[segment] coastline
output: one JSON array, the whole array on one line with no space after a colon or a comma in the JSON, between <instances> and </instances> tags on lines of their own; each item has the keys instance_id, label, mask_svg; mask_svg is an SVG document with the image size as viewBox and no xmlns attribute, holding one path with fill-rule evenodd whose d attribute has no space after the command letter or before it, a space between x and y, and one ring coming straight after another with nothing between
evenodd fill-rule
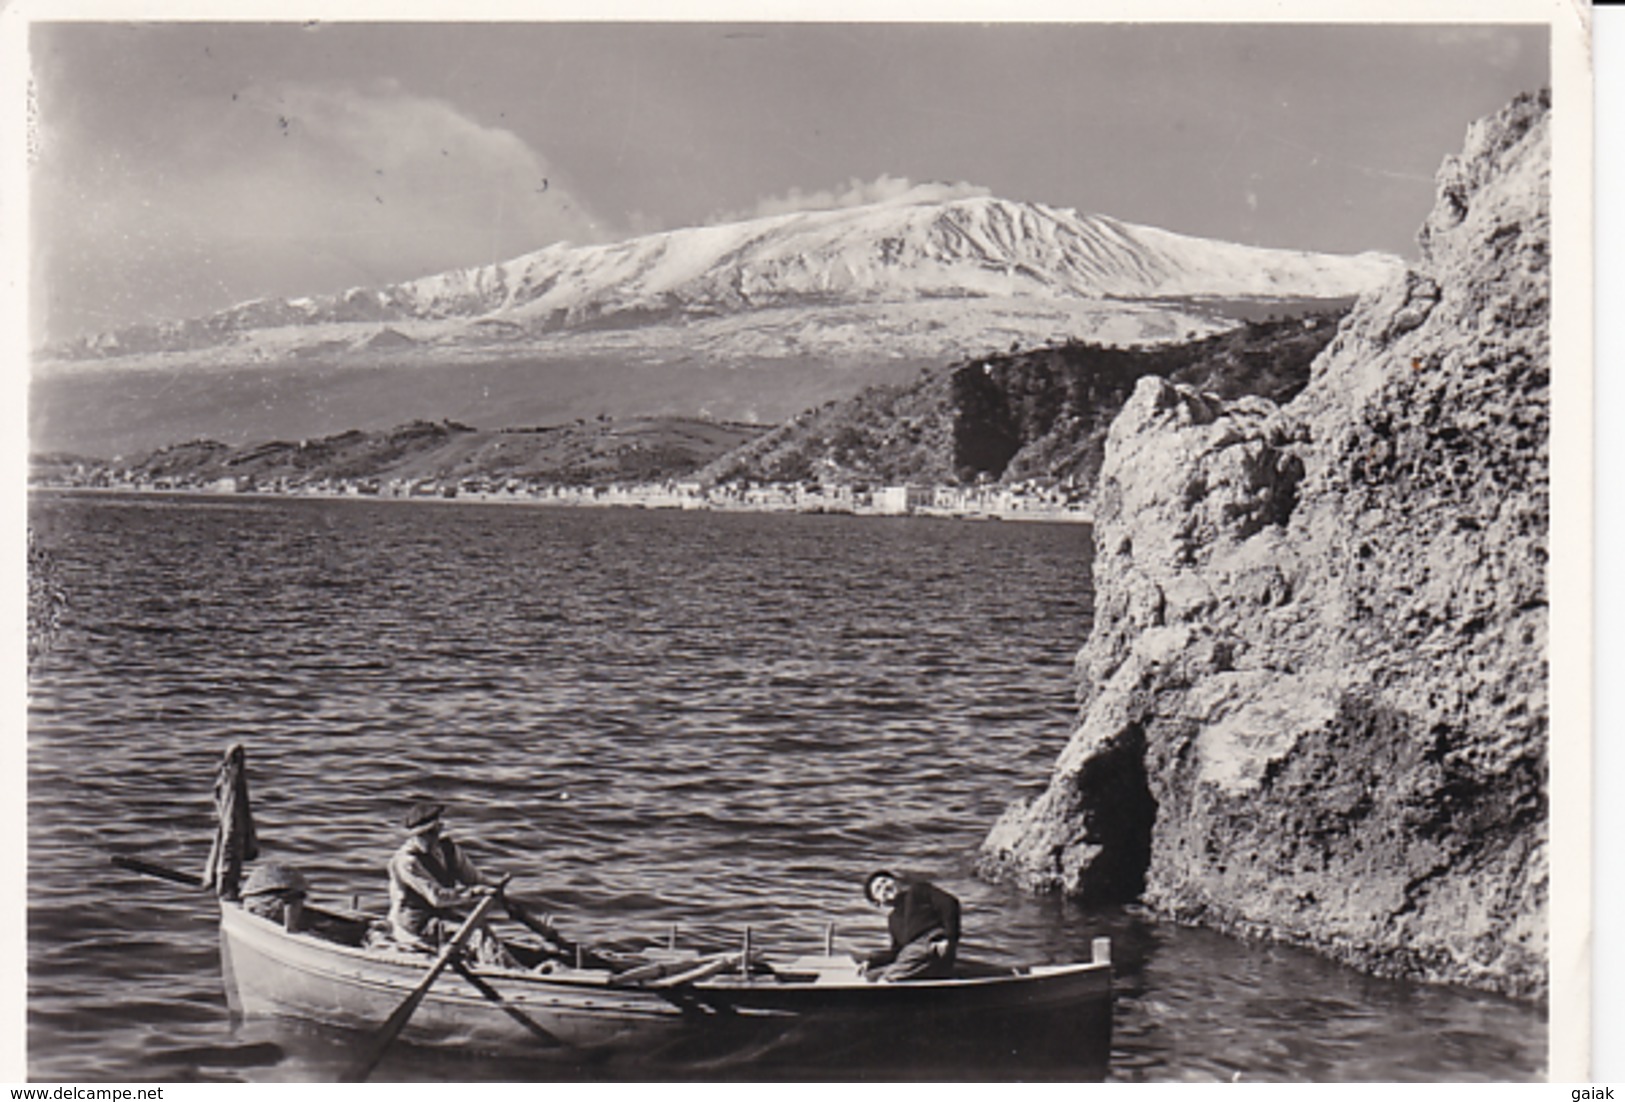
<instances>
[{"instance_id":1,"label":"coastline","mask_svg":"<svg viewBox=\"0 0 1625 1102\"><path fill-rule=\"evenodd\" d=\"M738 498L678 498L668 494L638 495L635 487L595 496L591 488L561 487L557 490L575 492L544 495L501 491L461 491L455 494L380 494L309 488L241 491L189 486L91 486L52 482L31 482L27 489L31 498L37 491L78 495L196 497L218 499L295 499L369 501L438 505L469 503L527 507L610 508L704 512L856 516L878 518L921 518L947 520L1094 524L1093 514L1073 507L1032 503L1002 510L957 510L921 504L899 510L871 505L831 506L801 502Z\"/></svg>"}]
</instances>

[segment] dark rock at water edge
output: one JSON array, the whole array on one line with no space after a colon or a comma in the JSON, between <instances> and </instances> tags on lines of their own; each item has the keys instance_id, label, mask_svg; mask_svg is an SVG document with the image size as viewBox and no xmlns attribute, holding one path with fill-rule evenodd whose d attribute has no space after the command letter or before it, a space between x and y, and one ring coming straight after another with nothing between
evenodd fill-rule
<instances>
[{"instance_id":1,"label":"dark rock at water edge","mask_svg":"<svg viewBox=\"0 0 1625 1102\"><path fill-rule=\"evenodd\" d=\"M1370 971L1539 998L1547 992L1548 824L1547 590L1549 386L1549 96L1542 92L1471 126L1463 153L1444 161L1417 268L1361 302L1314 365L1308 388L1284 406L1251 396L1226 400L1156 378L1142 379L1109 433L1096 507L1093 632L1078 657L1080 718L1043 794L1012 806L991 831L980 858L984 875L1089 899L1139 899L1164 916L1310 947Z\"/></svg>"}]
</instances>

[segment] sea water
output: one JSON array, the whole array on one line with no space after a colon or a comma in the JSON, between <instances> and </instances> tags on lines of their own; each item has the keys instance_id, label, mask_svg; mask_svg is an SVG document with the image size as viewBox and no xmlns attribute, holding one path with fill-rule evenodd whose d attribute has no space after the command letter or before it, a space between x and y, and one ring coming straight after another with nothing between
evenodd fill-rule
<instances>
[{"instance_id":1,"label":"sea water","mask_svg":"<svg viewBox=\"0 0 1625 1102\"><path fill-rule=\"evenodd\" d=\"M1129 908L1089 909L980 882L971 873L978 844L1009 801L1042 788L1075 713L1071 659L1090 627L1090 529L1081 525L533 507L513 504L41 493L31 498L30 524L70 599L61 632L31 670L28 742L28 1072L38 1081L331 1080L347 1065L352 1039L284 1022L232 1021L222 991L215 921L208 896L113 869L109 854L130 853L200 872L213 834L211 783L222 750L243 743L263 855L305 869L319 901L384 909L386 864L407 804L425 796L447 803L450 830L485 869L515 874L514 889L579 942L630 947L668 940L701 949L735 947L745 931L771 955L819 952L832 922L838 950L882 945L884 921L861 901L861 878L881 865L929 877L964 901L965 956L1029 964L1088 959L1092 937L1112 937L1118 989L1110 1078L1129 1080L1528 1080L1544 1074L1545 1018L1539 1009L1472 992L1371 979L1301 951L1157 923ZM553 1072L396 1048L379 1075L414 1079L545 1078Z\"/></svg>"}]
</instances>

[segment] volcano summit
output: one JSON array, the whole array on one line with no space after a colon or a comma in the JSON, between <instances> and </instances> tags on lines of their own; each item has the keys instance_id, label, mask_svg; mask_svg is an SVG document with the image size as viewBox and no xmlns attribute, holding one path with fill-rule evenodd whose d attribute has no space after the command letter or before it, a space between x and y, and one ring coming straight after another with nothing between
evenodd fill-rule
<instances>
[{"instance_id":1,"label":"volcano summit","mask_svg":"<svg viewBox=\"0 0 1625 1102\"><path fill-rule=\"evenodd\" d=\"M333 295L251 301L205 317L126 328L45 349L34 427L47 446L66 448L120 433L79 406L117 368L119 399L143 404L140 374L213 375L227 391L195 381L167 395L192 407L145 411L148 420L228 439L258 432L303 435L445 415L485 425L607 413L680 413L775 421L824 400L934 364L1000 349L1069 339L1135 345L1217 333L1248 317L1357 296L1397 271L1398 259L1377 253L1339 256L1259 248L1189 237L1100 216L988 197L928 201L905 197L888 202L675 230L592 247L558 244L505 262ZM260 412L249 426L203 410L210 399L233 407L249 399ZM411 367L407 404L392 377ZM279 380L300 394L297 402L274 385ZM147 432L138 443L166 443Z\"/></svg>"}]
</instances>

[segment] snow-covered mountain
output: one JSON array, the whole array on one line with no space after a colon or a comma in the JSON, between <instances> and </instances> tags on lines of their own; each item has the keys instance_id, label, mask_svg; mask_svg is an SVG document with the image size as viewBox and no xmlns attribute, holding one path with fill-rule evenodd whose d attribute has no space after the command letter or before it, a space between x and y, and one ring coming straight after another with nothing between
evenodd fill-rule
<instances>
[{"instance_id":1,"label":"snow-covered mountain","mask_svg":"<svg viewBox=\"0 0 1625 1102\"><path fill-rule=\"evenodd\" d=\"M665 232L590 248L556 245L501 263L329 296L256 300L201 318L127 329L45 350L36 359L30 394L31 447L109 456L203 437L231 443L310 437L448 417L480 427L552 425L579 418L665 414L772 423L875 384L907 382L921 370L999 351L1071 341L1137 345L1211 335L1263 315L1292 312L1312 301L1349 300L1398 272L1398 259L1378 254L1345 257L1262 249L1187 237L1098 216L990 198L926 201L916 199Z\"/></svg>"},{"instance_id":2,"label":"snow-covered mountain","mask_svg":"<svg viewBox=\"0 0 1625 1102\"><path fill-rule=\"evenodd\" d=\"M451 271L389 286L325 296L251 301L203 318L119 330L49 350L49 359L82 359L209 350L213 363L337 358L474 353L478 350L685 351L726 358L948 355L1062 336L1140 343L1214 331L1232 323L1222 300L1350 298L1374 287L1396 271L1398 259L1381 254L1342 256L1257 248L1184 236L1096 215L983 197L941 201L898 201L670 231L594 247L555 245L499 264Z\"/></svg>"}]
</instances>

